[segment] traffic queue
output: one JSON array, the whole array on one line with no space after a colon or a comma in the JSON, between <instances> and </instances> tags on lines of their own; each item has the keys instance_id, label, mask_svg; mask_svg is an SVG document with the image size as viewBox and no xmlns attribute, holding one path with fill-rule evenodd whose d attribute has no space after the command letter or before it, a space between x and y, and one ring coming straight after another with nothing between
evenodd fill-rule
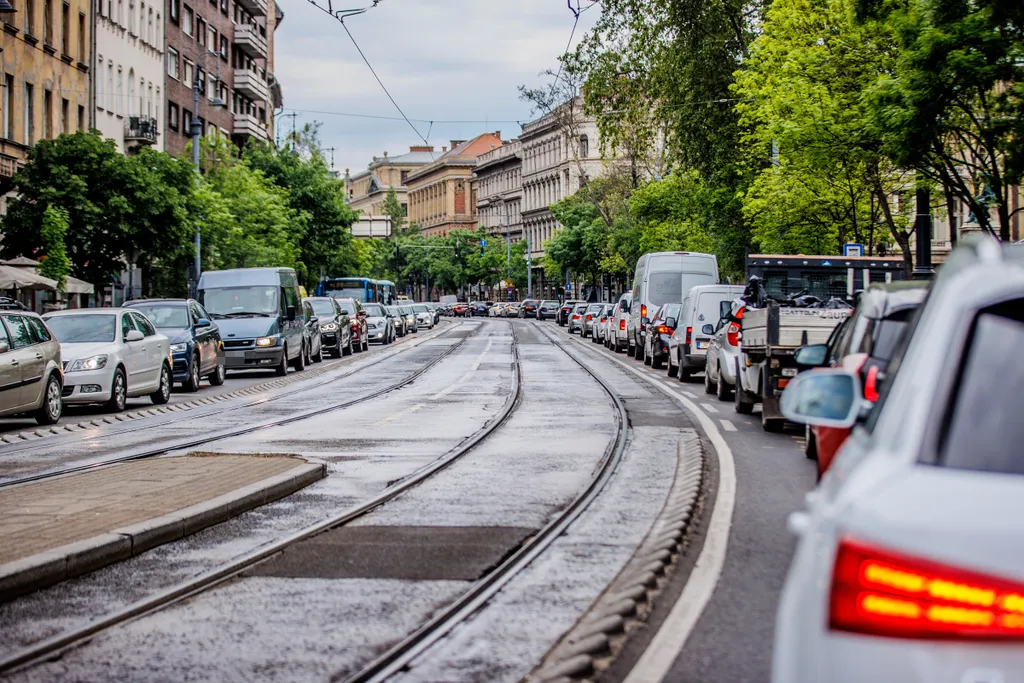
<instances>
[{"instance_id":1,"label":"traffic queue","mask_svg":"<svg viewBox=\"0 0 1024 683\"><path fill-rule=\"evenodd\" d=\"M323 296L303 297L294 269L286 268L255 268L204 272L195 298L136 299L117 307L60 310L38 315L12 299L0 300L0 417L28 415L41 425L56 425L68 405L100 406L107 413L122 412L131 398L148 397L156 406L168 403L174 386L187 393L224 385L233 372L264 370L280 376L304 370L307 365L368 350L370 343L388 345L401 337L434 327L440 316L439 305L398 300L392 305L337 295L351 293L332 290Z\"/></svg>"}]
</instances>

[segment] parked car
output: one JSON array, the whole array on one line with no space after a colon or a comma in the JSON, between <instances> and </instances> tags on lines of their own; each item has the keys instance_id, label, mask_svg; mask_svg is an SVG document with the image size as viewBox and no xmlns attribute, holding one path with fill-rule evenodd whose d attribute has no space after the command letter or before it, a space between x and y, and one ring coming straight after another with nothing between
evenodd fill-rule
<instances>
[{"instance_id":1,"label":"parked car","mask_svg":"<svg viewBox=\"0 0 1024 683\"><path fill-rule=\"evenodd\" d=\"M626 292L619 298L609 323L610 329L606 339L606 346L616 352L627 351L629 343L628 322L632 300L632 292Z\"/></svg>"},{"instance_id":2,"label":"parked car","mask_svg":"<svg viewBox=\"0 0 1024 683\"><path fill-rule=\"evenodd\" d=\"M418 332L419 326L417 320L417 316L411 305L401 305L399 309L405 320L407 332L411 332L413 333Z\"/></svg>"},{"instance_id":3,"label":"parked car","mask_svg":"<svg viewBox=\"0 0 1024 683\"><path fill-rule=\"evenodd\" d=\"M658 370L669 356L669 342L672 337L678 323L682 304L670 303L662 306L653 314L645 335L645 347L643 353L643 362Z\"/></svg>"},{"instance_id":4,"label":"parked car","mask_svg":"<svg viewBox=\"0 0 1024 683\"><path fill-rule=\"evenodd\" d=\"M51 425L58 422L63 411L62 393L64 386L61 345L59 341L39 316L12 303L10 307L4 306L0 316L3 322L0 326L0 406L0 416L29 414L41 425Z\"/></svg>"},{"instance_id":5,"label":"parked car","mask_svg":"<svg viewBox=\"0 0 1024 683\"><path fill-rule=\"evenodd\" d=\"M603 304L599 316L595 322L592 337L593 343L602 343L608 332L608 321L613 313L615 308L613 304Z\"/></svg>"},{"instance_id":6,"label":"parked car","mask_svg":"<svg viewBox=\"0 0 1024 683\"><path fill-rule=\"evenodd\" d=\"M523 318L536 318L538 309L541 302L536 299L526 299L521 303L519 314Z\"/></svg>"},{"instance_id":7,"label":"parked car","mask_svg":"<svg viewBox=\"0 0 1024 683\"><path fill-rule=\"evenodd\" d=\"M348 314L333 297L326 296L324 297L309 297L303 300L309 303L318 320L320 331L322 347L326 349L332 357L337 358L343 355L351 355L353 351L353 342L350 318Z\"/></svg>"},{"instance_id":8,"label":"parked car","mask_svg":"<svg viewBox=\"0 0 1024 683\"><path fill-rule=\"evenodd\" d=\"M916 280L872 285L861 294L855 311L835 329L826 344L805 346L798 350L796 360L803 367L839 367L858 374L862 384L865 400L872 403L876 399L880 381L884 376L889 361L911 317L924 300L927 293L927 281ZM808 458L817 460L819 478L827 471L837 451L849 435L850 429L841 427L808 425L806 430L805 452Z\"/></svg>"},{"instance_id":9,"label":"parked car","mask_svg":"<svg viewBox=\"0 0 1024 683\"><path fill-rule=\"evenodd\" d=\"M486 302L477 301L470 303L469 308L471 317L475 317L479 316L486 317L488 316L488 307Z\"/></svg>"},{"instance_id":10,"label":"parked car","mask_svg":"<svg viewBox=\"0 0 1024 683\"><path fill-rule=\"evenodd\" d=\"M498 303L489 309L488 313L489 317L506 317L506 308L504 304Z\"/></svg>"},{"instance_id":11,"label":"parked car","mask_svg":"<svg viewBox=\"0 0 1024 683\"><path fill-rule=\"evenodd\" d=\"M670 366L674 367L681 381L688 381L692 375L705 370L708 351L719 322L733 299L742 295L744 291L744 286L713 284L693 287L684 298L679 313L678 323L670 341ZM711 386L706 379L705 387Z\"/></svg>"},{"instance_id":12,"label":"parked car","mask_svg":"<svg viewBox=\"0 0 1024 683\"><path fill-rule=\"evenodd\" d=\"M319 320L307 298L302 300L302 304L304 311L306 338L306 344L307 354L306 363L320 363L323 359L323 347L321 326Z\"/></svg>"},{"instance_id":13,"label":"parked car","mask_svg":"<svg viewBox=\"0 0 1024 683\"><path fill-rule=\"evenodd\" d=\"M185 390L193 392L200 390L201 377L207 378L212 386L219 386L224 383L226 371L226 359L219 327L211 320L210 316L198 301L191 299L146 299L127 302L124 306L142 313L163 334L168 337L172 356L172 376Z\"/></svg>"},{"instance_id":14,"label":"parked car","mask_svg":"<svg viewBox=\"0 0 1024 683\"><path fill-rule=\"evenodd\" d=\"M555 318L560 307L559 301L554 300L544 300L539 303L536 316L538 320L543 320Z\"/></svg>"},{"instance_id":15,"label":"parked car","mask_svg":"<svg viewBox=\"0 0 1024 683\"><path fill-rule=\"evenodd\" d=\"M720 304L722 317L708 345L705 364L705 391L715 394L720 401L731 401L736 383L736 372L740 351L740 338L742 318L745 310L744 302L738 298L727 304Z\"/></svg>"},{"instance_id":16,"label":"parked car","mask_svg":"<svg viewBox=\"0 0 1024 683\"><path fill-rule=\"evenodd\" d=\"M363 304L355 299L347 298L338 298L336 300L339 306L347 315L350 322L350 329L353 347L357 351L367 351L369 347L367 318L366 313L363 309Z\"/></svg>"},{"instance_id":17,"label":"parked car","mask_svg":"<svg viewBox=\"0 0 1024 683\"><path fill-rule=\"evenodd\" d=\"M295 270L288 268L253 268L203 272L198 287L198 301L218 325L224 344L226 360L226 370L275 369L278 375L286 375L289 363L298 371L304 369L307 355L304 311L301 302Z\"/></svg>"},{"instance_id":18,"label":"parked car","mask_svg":"<svg viewBox=\"0 0 1024 683\"><path fill-rule=\"evenodd\" d=\"M421 328L432 329L434 325L433 316L429 309L424 304L415 304L411 307L415 314L418 327ZM482 315L487 316L486 312Z\"/></svg>"},{"instance_id":19,"label":"parked car","mask_svg":"<svg viewBox=\"0 0 1024 683\"><path fill-rule=\"evenodd\" d=\"M372 342L378 342L383 345L392 343L397 337L392 321L388 315L386 308L382 304L376 303L368 303L363 305L363 309L366 314L367 334L368 340ZM433 313L428 307L428 311L432 317Z\"/></svg>"},{"instance_id":20,"label":"parked car","mask_svg":"<svg viewBox=\"0 0 1024 683\"><path fill-rule=\"evenodd\" d=\"M407 322L405 317L401 312L400 308L397 305L385 306L386 311L392 322L392 325L398 337L404 337L409 331Z\"/></svg>"},{"instance_id":21,"label":"parked car","mask_svg":"<svg viewBox=\"0 0 1024 683\"><path fill-rule=\"evenodd\" d=\"M124 410L127 398L148 395L154 404L161 405L169 402L172 380L170 344L167 336L161 334L142 313L124 308L96 308L58 311L46 314L43 318L53 335L60 343L65 380L61 394L65 404L105 403L108 409L115 412Z\"/></svg>"},{"instance_id":22,"label":"parked car","mask_svg":"<svg viewBox=\"0 0 1024 683\"><path fill-rule=\"evenodd\" d=\"M593 303L586 306L580 326L581 337L585 338L594 334L594 327L599 317L601 312L604 308L605 304L601 303Z\"/></svg>"},{"instance_id":23,"label":"parked car","mask_svg":"<svg viewBox=\"0 0 1024 683\"><path fill-rule=\"evenodd\" d=\"M1020 452L1024 429L1015 407L1024 378L1019 355L1024 343L1024 250L1019 245L1001 245L988 238L968 238L953 251L938 273L925 302L913 316L890 359L874 405L867 410L861 374L842 367L814 369L797 375L780 397L784 418L805 424L853 429L818 487L806 500L807 509L790 515L788 527L800 537L781 596L774 631L772 679L775 683L874 681L1018 681L1024 668L1024 648L1020 647L1024 585L1024 552L1019 541L1024 531L1024 460Z\"/></svg>"},{"instance_id":24,"label":"parked car","mask_svg":"<svg viewBox=\"0 0 1024 683\"><path fill-rule=\"evenodd\" d=\"M438 303L426 303L433 313L434 319L434 324L436 325L440 322L441 312L442 305Z\"/></svg>"},{"instance_id":25,"label":"parked car","mask_svg":"<svg viewBox=\"0 0 1024 683\"><path fill-rule=\"evenodd\" d=\"M469 309L469 305L463 302L458 302L453 307L453 315L456 317L469 317L471 314Z\"/></svg>"},{"instance_id":26,"label":"parked car","mask_svg":"<svg viewBox=\"0 0 1024 683\"><path fill-rule=\"evenodd\" d=\"M582 330L583 321L587 310L588 304L584 303L578 303L575 306L569 319L568 327L567 331L571 334Z\"/></svg>"},{"instance_id":27,"label":"parked car","mask_svg":"<svg viewBox=\"0 0 1024 683\"><path fill-rule=\"evenodd\" d=\"M690 252L659 252L643 254L638 261L634 275L632 304L627 325L630 349L636 358L642 358L644 343L643 335L650 321L649 317L658 307L667 303L681 303L689 291L695 286L718 283L718 274L716 255Z\"/></svg>"},{"instance_id":28,"label":"parked car","mask_svg":"<svg viewBox=\"0 0 1024 683\"><path fill-rule=\"evenodd\" d=\"M556 313L556 321L559 326L563 326L567 325L573 310L578 303L581 303L577 300L565 300Z\"/></svg>"}]
</instances>

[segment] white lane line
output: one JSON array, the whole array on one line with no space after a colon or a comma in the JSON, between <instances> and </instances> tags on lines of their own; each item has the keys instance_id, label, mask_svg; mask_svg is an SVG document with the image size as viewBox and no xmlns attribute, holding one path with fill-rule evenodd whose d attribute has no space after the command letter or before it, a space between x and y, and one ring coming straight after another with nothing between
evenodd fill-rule
<instances>
[{"instance_id":1,"label":"white lane line","mask_svg":"<svg viewBox=\"0 0 1024 683\"><path fill-rule=\"evenodd\" d=\"M451 393L471 377L479 368L484 358L491 348L493 341L489 339L482 353L479 355L470 368L460 379L445 389L431 397L431 400L437 400L446 396Z\"/></svg>"},{"instance_id":2,"label":"white lane line","mask_svg":"<svg viewBox=\"0 0 1024 683\"><path fill-rule=\"evenodd\" d=\"M718 409L714 406L710 404L706 403L699 404L707 411L710 413L719 413Z\"/></svg>"},{"instance_id":3,"label":"white lane line","mask_svg":"<svg viewBox=\"0 0 1024 683\"><path fill-rule=\"evenodd\" d=\"M657 387L680 402L697 418L716 451L719 459L719 487L703 546L684 589L664 622L626 679L623 683L661 683L682 650L716 587L724 566L736 496L736 478L733 454L713 419L697 408L696 404L680 393L667 389L642 373L613 357L612 361Z\"/></svg>"},{"instance_id":4,"label":"white lane line","mask_svg":"<svg viewBox=\"0 0 1024 683\"><path fill-rule=\"evenodd\" d=\"M720 419L720 422L725 431L736 432L737 429L733 423L727 419Z\"/></svg>"}]
</instances>

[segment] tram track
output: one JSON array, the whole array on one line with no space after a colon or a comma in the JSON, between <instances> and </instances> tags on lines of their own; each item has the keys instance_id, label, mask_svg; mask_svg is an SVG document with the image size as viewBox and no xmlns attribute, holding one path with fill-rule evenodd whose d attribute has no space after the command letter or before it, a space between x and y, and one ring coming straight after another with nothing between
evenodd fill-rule
<instances>
[{"instance_id":1,"label":"tram track","mask_svg":"<svg viewBox=\"0 0 1024 683\"><path fill-rule=\"evenodd\" d=\"M413 382L450 355L477 332L479 328L474 330L411 374L398 381L363 396L284 417L180 441L119 456L8 479L0 480L0 489L93 470L111 465L152 458L176 450L192 448L210 443L296 422L357 405L397 390ZM393 358L414 347L407 347L342 374L325 379L312 385L235 406L231 406L194 416L205 419L220 414L259 406L307 391L323 387L350 377ZM52 443L28 446L20 449L0 449L0 456L16 455L25 451L46 450L53 447ZM126 430L116 431L104 436L117 437L149 428L155 425L141 425ZM460 328L454 327L430 338L439 338ZM103 458L103 453L90 456Z\"/></svg>"},{"instance_id":2,"label":"tram track","mask_svg":"<svg viewBox=\"0 0 1024 683\"><path fill-rule=\"evenodd\" d=\"M0 659L0 675L26 668L36 663L57 658L63 653L87 642L93 637L117 626L164 609L210 590L234 578L294 545L327 531L349 524L440 472L470 452L505 424L521 403L522 391L520 354L514 324L510 324L511 329L513 364L512 387L501 409L477 431L467 437L454 447L425 466L391 483L377 495L342 512L247 553L215 568L167 588L81 626L47 638ZM413 381L446 358L470 338L472 334L458 342L409 378L356 400L347 402L345 406L379 397ZM341 405L314 411L282 421L241 431L246 433L308 418L342 408ZM160 451L177 450L178 445ZM216 437L229 438L234 434Z\"/></svg>"}]
</instances>

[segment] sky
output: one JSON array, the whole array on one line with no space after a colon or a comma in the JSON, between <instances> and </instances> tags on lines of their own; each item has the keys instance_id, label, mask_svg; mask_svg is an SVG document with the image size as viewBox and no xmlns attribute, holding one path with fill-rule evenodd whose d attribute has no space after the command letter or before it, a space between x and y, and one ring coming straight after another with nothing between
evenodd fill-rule
<instances>
[{"instance_id":1,"label":"sky","mask_svg":"<svg viewBox=\"0 0 1024 683\"><path fill-rule=\"evenodd\" d=\"M519 136L521 124L536 118L530 103L519 100L518 86L538 87L551 80L539 73L556 67L573 30L574 17L564 0L380 0L378 6L344 21L379 77L422 136L438 150L454 140L469 139L485 131L500 131L505 140ZM309 2L279 2L286 16L275 34L274 72L283 89L284 113L297 111L296 125L320 121L323 148L334 148L334 168L343 174L347 167L354 175L386 150L392 157L409 151L410 146L424 143L394 108L338 22ZM574 46L598 18L599 6L582 13L572 42ZM335 9L370 6L370 0L332 0ZM399 118L385 120L339 116L337 112ZM278 126L286 132L292 128L291 118L278 118ZM320 7L327 7L327 0L315 0Z\"/></svg>"}]
</instances>

